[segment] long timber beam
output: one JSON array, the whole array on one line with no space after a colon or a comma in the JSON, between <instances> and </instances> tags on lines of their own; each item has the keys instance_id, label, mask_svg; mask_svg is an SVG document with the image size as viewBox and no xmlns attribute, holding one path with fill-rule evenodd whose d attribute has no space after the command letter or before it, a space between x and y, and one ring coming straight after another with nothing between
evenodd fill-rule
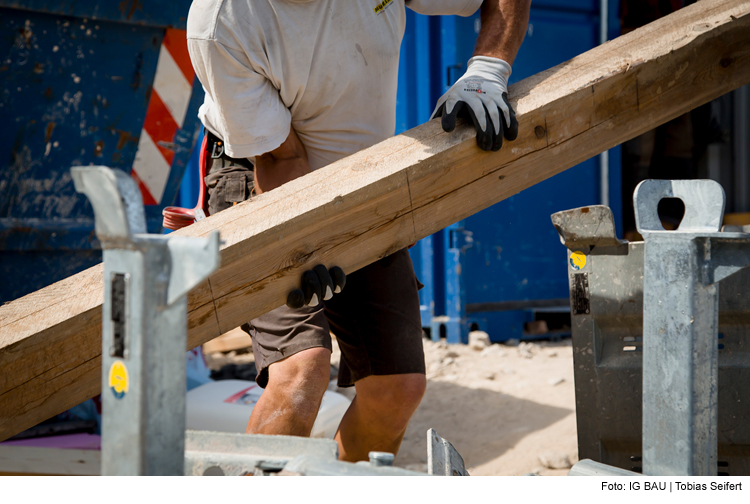
<instances>
[{"instance_id":1,"label":"long timber beam","mask_svg":"<svg viewBox=\"0 0 750 504\"><path fill-rule=\"evenodd\" d=\"M200 345L284 303L288 291L297 286L302 271L316 264L340 265L348 274L459 220L469 216L750 81L750 1L703 0L512 86L510 92L520 123L519 137L494 154L477 149L471 128L464 126L446 135L434 120L177 232L181 235L202 236L217 228L223 240L221 269L189 296L189 347ZM100 393L102 269L100 265L0 307L0 441Z\"/></svg>"}]
</instances>

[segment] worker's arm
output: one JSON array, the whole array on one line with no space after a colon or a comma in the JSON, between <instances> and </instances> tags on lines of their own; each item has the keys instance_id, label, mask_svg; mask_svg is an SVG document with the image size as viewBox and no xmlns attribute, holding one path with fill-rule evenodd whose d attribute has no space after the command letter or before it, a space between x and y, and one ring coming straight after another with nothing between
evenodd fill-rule
<instances>
[{"instance_id":1,"label":"worker's arm","mask_svg":"<svg viewBox=\"0 0 750 504\"><path fill-rule=\"evenodd\" d=\"M290 133L282 145L272 151L255 157L255 190L256 194L269 191L283 184L311 172L308 160L306 150L293 127L290 127Z\"/></svg>"},{"instance_id":2,"label":"worker's arm","mask_svg":"<svg viewBox=\"0 0 750 504\"><path fill-rule=\"evenodd\" d=\"M442 117L442 127L447 133L454 130L457 116L471 120L477 132L477 145L484 150L500 150L504 139L514 140L519 132L515 114L508 101L507 90L512 64L523 40L528 23L531 0L484 0L481 9L481 27L473 57L469 61L466 73L438 101L433 117Z\"/></svg>"},{"instance_id":3,"label":"worker's arm","mask_svg":"<svg viewBox=\"0 0 750 504\"><path fill-rule=\"evenodd\" d=\"M510 65L512 65L523 40L528 25L531 0L485 0L482 5L480 13L481 19L481 26L473 56L485 56L502 59Z\"/></svg>"}]
</instances>

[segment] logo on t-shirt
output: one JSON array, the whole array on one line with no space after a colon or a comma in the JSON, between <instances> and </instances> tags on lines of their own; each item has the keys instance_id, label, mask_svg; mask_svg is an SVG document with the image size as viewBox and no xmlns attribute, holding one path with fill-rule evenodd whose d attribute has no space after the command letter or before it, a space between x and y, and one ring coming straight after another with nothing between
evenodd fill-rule
<instances>
[{"instance_id":1,"label":"logo on t-shirt","mask_svg":"<svg viewBox=\"0 0 750 504\"><path fill-rule=\"evenodd\" d=\"M382 13L392 2L392 0L382 0L374 9L374 13L378 14Z\"/></svg>"}]
</instances>

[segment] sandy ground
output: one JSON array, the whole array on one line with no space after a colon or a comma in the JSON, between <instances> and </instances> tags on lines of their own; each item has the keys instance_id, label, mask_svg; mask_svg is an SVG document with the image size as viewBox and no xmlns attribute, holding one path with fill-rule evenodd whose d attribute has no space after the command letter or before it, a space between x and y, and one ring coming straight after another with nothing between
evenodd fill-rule
<instances>
[{"instance_id":1,"label":"sandy ground","mask_svg":"<svg viewBox=\"0 0 750 504\"><path fill-rule=\"evenodd\" d=\"M558 343L522 343L518 346L495 344L479 351L465 345L452 345L424 340L428 383L425 396L408 428L395 465L425 472L427 452L426 431L433 427L439 435L451 442L463 457L467 468L472 475L521 475L533 472L542 475L566 475L571 464L577 462L577 453L572 348L569 340ZM208 355L209 366L214 369L228 362L240 363L252 361L252 353L240 355L230 354ZM331 361L335 366L340 358L336 347ZM352 396L353 389L337 390Z\"/></svg>"},{"instance_id":2,"label":"sandy ground","mask_svg":"<svg viewBox=\"0 0 750 504\"><path fill-rule=\"evenodd\" d=\"M431 427L441 436L451 442L464 459L468 472L473 475L520 475L533 472L542 475L565 475L570 464L577 462L577 449L573 376L572 348L569 341L556 344L522 344L518 347L494 344L481 352L464 345L450 345L425 341L428 384L426 394L408 429L396 465L426 471L426 430Z\"/></svg>"}]
</instances>

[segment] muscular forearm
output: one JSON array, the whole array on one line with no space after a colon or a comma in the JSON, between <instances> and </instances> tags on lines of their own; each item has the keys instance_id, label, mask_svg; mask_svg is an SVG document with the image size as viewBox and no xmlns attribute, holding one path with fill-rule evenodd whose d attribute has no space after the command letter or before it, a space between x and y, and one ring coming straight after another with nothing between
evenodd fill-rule
<instances>
[{"instance_id":1,"label":"muscular forearm","mask_svg":"<svg viewBox=\"0 0 750 504\"><path fill-rule=\"evenodd\" d=\"M310 169L305 148L292 127L287 140L278 148L271 152L256 157L255 174L255 190L256 194L269 191L285 183L309 173Z\"/></svg>"},{"instance_id":2,"label":"muscular forearm","mask_svg":"<svg viewBox=\"0 0 750 504\"><path fill-rule=\"evenodd\" d=\"M531 0L484 0L481 9L481 28L477 40L474 56L489 56L502 59L512 65L523 40L528 23Z\"/></svg>"}]
</instances>

